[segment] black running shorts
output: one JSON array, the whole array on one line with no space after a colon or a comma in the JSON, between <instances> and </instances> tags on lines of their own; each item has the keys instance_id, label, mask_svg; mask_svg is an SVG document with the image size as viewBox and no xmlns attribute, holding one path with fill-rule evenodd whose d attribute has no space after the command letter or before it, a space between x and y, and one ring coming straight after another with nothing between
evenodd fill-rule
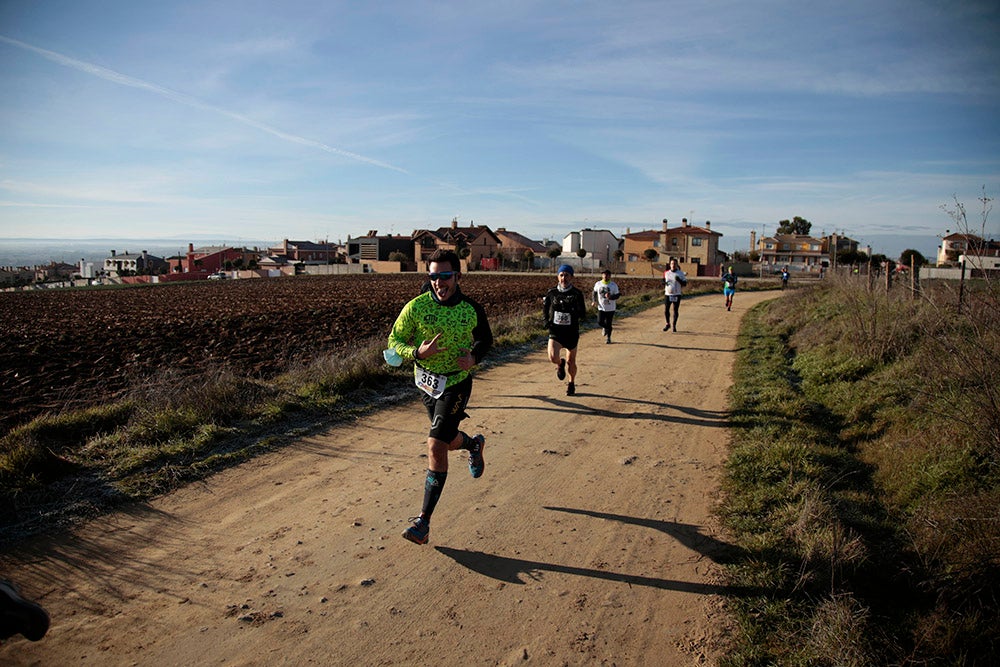
<instances>
[{"instance_id":1,"label":"black running shorts","mask_svg":"<svg viewBox=\"0 0 1000 667\"><path fill-rule=\"evenodd\" d=\"M470 376L451 387L447 388L439 398L435 399L422 391L422 398L431 422L429 437L446 442L450 442L455 439L459 431L460 422L469 416L464 412L471 394L472 382L472 377Z\"/></svg>"},{"instance_id":2,"label":"black running shorts","mask_svg":"<svg viewBox=\"0 0 1000 667\"><path fill-rule=\"evenodd\" d=\"M580 333L577 327L560 327L552 326L549 331L549 338L554 340L567 350L575 350L578 345Z\"/></svg>"}]
</instances>

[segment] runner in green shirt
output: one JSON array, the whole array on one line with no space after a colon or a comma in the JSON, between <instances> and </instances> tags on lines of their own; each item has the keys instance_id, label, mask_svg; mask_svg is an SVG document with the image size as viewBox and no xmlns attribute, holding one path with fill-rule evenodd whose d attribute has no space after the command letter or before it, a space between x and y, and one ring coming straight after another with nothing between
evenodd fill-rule
<instances>
[{"instance_id":1,"label":"runner in green shirt","mask_svg":"<svg viewBox=\"0 0 1000 667\"><path fill-rule=\"evenodd\" d=\"M482 360L492 346L493 337L484 309L462 293L459 287L461 261L453 251L438 250L430 257L428 274L431 288L406 304L397 318L388 339L388 347L404 360L414 360L414 383L422 392L422 398L431 422L428 438L428 466L421 512L404 532L403 537L420 545L428 541L430 520L447 477L449 450L468 449L470 472L475 479L481 476L485 466L483 451L485 440L481 434L471 437L459 430L460 422L468 416L465 411L472 389L471 369Z\"/></svg>"}]
</instances>

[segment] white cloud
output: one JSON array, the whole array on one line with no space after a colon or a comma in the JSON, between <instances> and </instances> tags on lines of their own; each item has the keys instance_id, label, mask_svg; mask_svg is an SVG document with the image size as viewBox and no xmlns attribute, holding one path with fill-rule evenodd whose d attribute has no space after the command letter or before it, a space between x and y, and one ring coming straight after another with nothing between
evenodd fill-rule
<instances>
[{"instance_id":1,"label":"white cloud","mask_svg":"<svg viewBox=\"0 0 1000 667\"><path fill-rule=\"evenodd\" d=\"M0 36L0 41L31 51L62 65L73 68L117 84L148 91L162 97L187 106L219 114L288 142L319 150L384 169L406 173L405 169L354 152L343 150L309 138L304 137L272 127L247 116L211 105L184 94L122 74L110 69L72 58L16 40Z\"/></svg>"},{"instance_id":2,"label":"white cloud","mask_svg":"<svg viewBox=\"0 0 1000 667\"><path fill-rule=\"evenodd\" d=\"M170 197L153 195L158 184L148 183L138 183L132 180L126 184L112 186L107 181L99 180L88 183L75 182L71 185L54 182L44 183L34 183L5 179L0 182L0 189L15 194L50 200L63 200L63 202L101 202L129 204L174 203L179 199Z\"/></svg>"}]
</instances>

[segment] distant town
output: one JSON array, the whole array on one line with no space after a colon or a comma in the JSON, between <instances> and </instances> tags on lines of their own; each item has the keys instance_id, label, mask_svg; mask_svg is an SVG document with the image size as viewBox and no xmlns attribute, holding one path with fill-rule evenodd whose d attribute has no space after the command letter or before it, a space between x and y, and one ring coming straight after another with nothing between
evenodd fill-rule
<instances>
[{"instance_id":1,"label":"distant town","mask_svg":"<svg viewBox=\"0 0 1000 667\"><path fill-rule=\"evenodd\" d=\"M891 265L907 269L913 257L893 258L872 255L871 249L844 235L810 236L808 222L796 217L794 224L783 220L774 236L750 234L749 252L725 253L718 248L722 234L712 230L710 221L695 225L684 218L674 226L664 219L660 228L625 233L619 238L609 230L588 228L568 233L560 242L534 240L510 229L460 223L456 218L441 228L416 230L409 235L380 235L376 229L343 242L288 240L266 249L222 245L200 246L188 242L187 250L164 258L141 249L110 248L103 262L82 260L75 264L54 261L42 266L0 266L0 284L8 289L55 287L124 283L160 283L187 280L218 280L328 274L417 272L437 249L455 250L464 261L466 271L538 271L569 263L582 272L598 273L606 268L621 276L657 276L670 259L676 259L690 276L718 276L723 266L734 265L742 275L773 275L783 270L820 277L830 268L874 264L883 269ZM978 268L1000 269L1000 243L973 235L945 232L936 258L919 257L918 263L953 268L974 255Z\"/></svg>"}]
</instances>

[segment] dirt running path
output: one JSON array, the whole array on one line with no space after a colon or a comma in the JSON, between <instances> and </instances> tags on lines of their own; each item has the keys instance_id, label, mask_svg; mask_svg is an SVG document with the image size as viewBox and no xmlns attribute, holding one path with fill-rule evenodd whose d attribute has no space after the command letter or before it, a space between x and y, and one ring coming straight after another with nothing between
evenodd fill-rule
<instances>
[{"instance_id":1,"label":"dirt running path","mask_svg":"<svg viewBox=\"0 0 1000 667\"><path fill-rule=\"evenodd\" d=\"M726 448L725 410L739 318L748 306L775 295L740 293L733 312L724 310L722 295L690 299L681 306L680 333L662 333L662 307L618 321L611 346L594 330L581 337L577 396L567 397L543 351L478 375L465 427L487 436L485 477L472 480L460 452L453 453L451 473L435 516L428 546L416 546L399 537L408 517L419 511L425 466L426 415L418 401L302 440L297 444L146 504L93 521L64 537L37 541L3 557L2 570L49 610L54 622L47 637L35 644L18 637L0 647L0 663L51 665L519 665L678 665L714 663L722 619L714 558L722 548L711 514Z\"/></svg>"}]
</instances>

